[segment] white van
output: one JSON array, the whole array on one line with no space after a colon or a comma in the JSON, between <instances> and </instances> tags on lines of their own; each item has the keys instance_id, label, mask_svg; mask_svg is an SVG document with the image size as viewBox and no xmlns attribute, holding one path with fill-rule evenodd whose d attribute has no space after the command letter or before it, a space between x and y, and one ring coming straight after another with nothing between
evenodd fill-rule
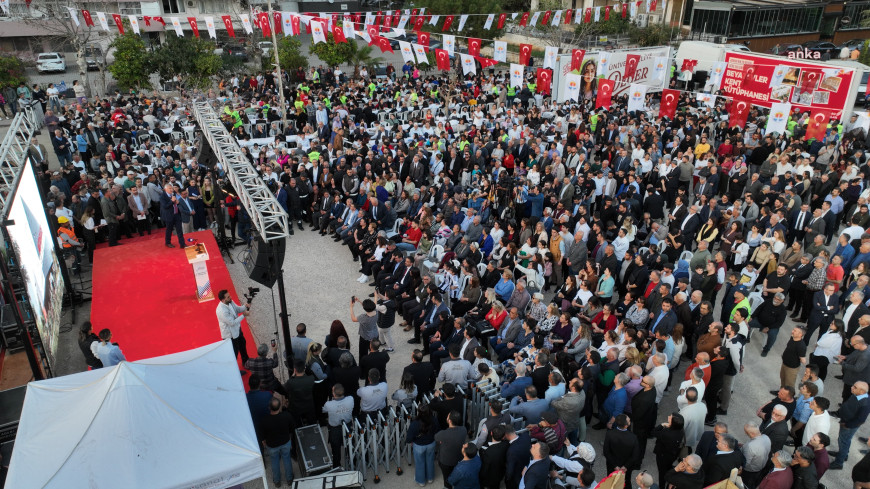
<instances>
[{"instance_id":1,"label":"white van","mask_svg":"<svg viewBox=\"0 0 870 489\"><path fill-rule=\"evenodd\" d=\"M686 59L693 59L698 61L694 71L702 71L709 72L712 67L714 62L720 61L724 61L726 52L747 52L751 51L745 46L740 44L720 44L702 41L683 41L676 50L674 58L679 69L680 61Z\"/></svg>"}]
</instances>

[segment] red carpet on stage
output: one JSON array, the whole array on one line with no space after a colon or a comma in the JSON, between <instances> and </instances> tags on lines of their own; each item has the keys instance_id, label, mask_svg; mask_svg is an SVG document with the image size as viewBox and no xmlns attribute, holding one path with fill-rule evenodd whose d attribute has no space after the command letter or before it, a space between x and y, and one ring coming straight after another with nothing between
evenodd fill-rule
<instances>
[{"instance_id":1,"label":"red carpet on stage","mask_svg":"<svg viewBox=\"0 0 870 489\"><path fill-rule=\"evenodd\" d=\"M218 303L217 299L200 303L197 299L193 269L182 249L164 247L162 229L154 235L122 240L122 246L96 248L93 271L93 296L91 308L91 319L95 334L105 327L113 331L113 341L118 342L127 360L133 361L188 350L221 340L215 312ZM232 281L211 231L202 231L184 235L205 244L209 257L207 264L211 287L215 297L220 290L227 289L239 304ZM247 349L251 357L256 357L256 345L245 320L241 325L247 341ZM173 244L178 244L173 235Z\"/></svg>"}]
</instances>

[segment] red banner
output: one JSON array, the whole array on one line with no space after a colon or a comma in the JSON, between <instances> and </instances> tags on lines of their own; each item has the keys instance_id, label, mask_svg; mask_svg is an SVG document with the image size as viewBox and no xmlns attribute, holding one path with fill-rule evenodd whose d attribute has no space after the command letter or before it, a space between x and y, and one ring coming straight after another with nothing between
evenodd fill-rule
<instances>
[{"instance_id":1,"label":"red banner","mask_svg":"<svg viewBox=\"0 0 870 489\"><path fill-rule=\"evenodd\" d=\"M524 66L528 66L531 56L532 46L529 44L520 44L519 59L519 64Z\"/></svg>"},{"instance_id":2,"label":"red banner","mask_svg":"<svg viewBox=\"0 0 870 489\"><path fill-rule=\"evenodd\" d=\"M805 140L815 139L823 142L827 129L827 125L830 118L830 114L827 110L816 109L812 113L808 122L805 136Z\"/></svg>"},{"instance_id":3,"label":"red banner","mask_svg":"<svg viewBox=\"0 0 870 489\"><path fill-rule=\"evenodd\" d=\"M292 33L295 37L301 34L301 28L300 24L301 20L299 16L292 15L291 18Z\"/></svg>"},{"instance_id":4,"label":"red banner","mask_svg":"<svg viewBox=\"0 0 870 489\"><path fill-rule=\"evenodd\" d=\"M635 77L637 67L640 60L640 55L632 54L628 54L626 57L626 64L624 74L624 79L629 79Z\"/></svg>"},{"instance_id":5,"label":"red banner","mask_svg":"<svg viewBox=\"0 0 870 489\"><path fill-rule=\"evenodd\" d=\"M603 78L598 81L598 89L596 101L596 108L602 108L609 109L611 105L613 92L615 85L615 81L610 79Z\"/></svg>"},{"instance_id":6,"label":"red banner","mask_svg":"<svg viewBox=\"0 0 870 489\"><path fill-rule=\"evenodd\" d=\"M374 25L378 25L382 24L383 13L382 11L378 11L375 16L374 21Z\"/></svg>"},{"instance_id":7,"label":"red banner","mask_svg":"<svg viewBox=\"0 0 870 489\"><path fill-rule=\"evenodd\" d=\"M112 17L119 31L120 35L124 35L124 31L123 22L120 14L112 14Z\"/></svg>"},{"instance_id":8,"label":"red banner","mask_svg":"<svg viewBox=\"0 0 870 489\"><path fill-rule=\"evenodd\" d=\"M565 25L569 25L571 24L572 16L573 18L574 9L569 9L565 11L564 22Z\"/></svg>"},{"instance_id":9,"label":"red banner","mask_svg":"<svg viewBox=\"0 0 870 489\"><path fill-rule=\"evenodd\" d=\"M503 29L506 19L506 15L505 13L501 13L498 17L498 21L497 26L498 29Z\"/></svg>"},{"instance_id":10,"label":"red banner","mask_svg":"<svg viewBox=\"0 0 870 489\"><path fill-rule=\"evenodd\" d=\"M628 3L623 3L625 4L621 4L621 15L623 19L627 17L628 11Z\"/></svg>"},{"instance_id":11,"label":"red banner","mask_svg":"<svg viewBox=\"0 0 870 489\"><path fill-rule=\"evenodd\" d=\"M266 38L271 36L271 30L269 14L267 13L262 13L258 14L258 22L263 34Z\"/></svg>"},{"instance_id":12,"label":"red banner","mask_svg":"<svg viewBox=\"0 0 870 489\"><path fill-rule=\"evenodd\" d=\"M521 26L525 26L528 24L529 18L529 12L526 12L522 13L519 25Z\"/></svg>"},{"instance_id":13,"label":"red banner","mask_svg":"<svg viewBox=\"0 0 870 489\"><path fill-rule=\"evenodd\" d=\"M585 54L585 50L579 49L572 49L571 67L571 71L580 71Z\"/></svg>"},{"instance_id":14,"label":"red banner","mask_svg":"<svg viewBox=\"0 0 870 489\"><path fill-rule=\"evenodd\" d=\"M283 33L283 28L282 13L278 11L273 11L273 23L276 34L280 34ZM335 17L333 17L333 23L335 23Z\"/></svg>"},{"instance_id":15,"label":"red banner","mask_svg":"<svg viewBox=\"0 0 870 489\"><path fill-rule=\"evenodd\" d=\"M391 28L392 20L392 16L388 15L387 15L383 17L383 26L386 28Z\"/></svg>"},{"instance_id":16,"label":"red banner","mask_svg":"<svg viewBox=\"0 0 870 489\"><path fill-rule=\"evenodd\" d=\"M442 28L442 32L447 32L452 24L454 17L453 15L448 15L445 19L444 24Z\"/></svg>"},{"instance_id":17,"label":"red banner","mask_svg":"<svg viewBox=\"0 0 870 489\"><path fill-rule=\"evenodd\" d=\"M342 26L338 23L333 23L332 27L332 31L333 37L336 43L340 42L345 43L347 42Z\"/></svg>"},{"instance_id":18,"label":"red banner","mask_svg":"<svg viewBox=\"0 0 870 489\"><path fill-rule=\"evenodd\" d=\"M86 25L87 26L93 27L95 25L93 21L92 17L89 11L87 10L82 10L82 14Z\"/></svg>"},{"instance_id":19,"label":"red banner","mask_svg":"<svg viewBox=\"0 0 870 489\"><path fill-rule=\"evenodd\" d=\"M479 56L474 56L475 59L480 63L482 68L486 68L498 64L498 61L490 58L487 58Z\"/></svg>"},{"instance_id":20,"label":"red banner","mask_svg":"<svg viewBox=\"0 0 870 489\"><path fill-rule=\"evenodd\" d=\"M232 19L229 15L225 15L221 17L224 24L228 34L230 38L235 38L234 28L233 25Z\"/></svg>"},{"instance_id":21,"label":"red banner","mask_svg":"<svg viewBox=\"0 0 870 489\"><path fill-rule=\"evenodd\" d=\"M744 129L751 106L747 101L741 100L733 100L729 112L729 127L739 126L739 127Z\"/></svg>"},{"instance_id":22,"label":"red banner","mask_svg":"<svg viewBox=\"0 0 870 489\"><path fill-rule=\"evenodd\" d=\"M610 14L610 12L612 8L612 6L605 6L604 19L605 20L609 20Z\"/></svg>"},{"instance_id":23,"label":"red banner","mask_svg":"<svg viewBox=\"0 0 870 489\"><path fill-rule=\"evenodd\" d=\"M549 94L551 90L552 74L552 70L543 68L537 68L536 86L537 92L542 93Z\"/></svg>"},{"instance_id":24,"label":"red banner","mask_svg":"<svg viewBox=\"0 0 870 489\"><path fill-rule=\"evenodd\" d=\"M384 37L378 37L378 47L381 49L382 53L388 52L393 53L395 53L394 52L391 46L389 39Z\"/></svg>"},{"instance_id":25,"label":"red banner","mask_svg":"<svg viewBox=\"0 0 870 489\"><path fill-rule=\"evenodd\" d=\"M679 100L680 94L679 90L663 89L661 99L659 117L666 117L672 119L674 118Z\"/></svg>"},{"instance_id":26,"label":"red banner","mask_svg":"<svg viewBox=\"0 0 870 489\"><path fill-rule=\"evenodd\" d=\"M546 26L549 22L552 12L550 11L546 11L543 16L543 18L541 22L541 24Z\"/></svg>"},{"instance_id":27,"label":"red banner","mask_svg":"<svg viewBox=\"0 0 870 489\"><path fill-rule=\"evenodd\" d=\"M423 16L417 16L414 23L414 30L419 31L421 30L423 26L425 21L425 17Z\"/></svg>"},{"instance_id":28,"label":"red banner","mask_svg":"<svg viewBox=\"0 0 870 489\"><path fill-rule=\"evenodd\" d=\"M447 51L443 49L435 49L436 64L439 70L446 71L450 71L450 62L449 55Z\"/></svg>"},{"instance_id":29,"label":"red banner","mask_svg":"<svg viewBox=\"0 0 870 489\"><path fill-rule=\"evenodd\" d=\"M657 6L657 0L651 0L650 5L650 12L654 12L656 10Z\"/></svg>"},{"instance_id":30,"label":"red banner","mask_svg":"<svg viewBox=\"0 0 870 489\"><path fill-rule=\"evenodd\" d=\"M198 28L197 19L194 17L188 17L187 19L195 37L199 38L199 32Z\"/></svg>"},{"instance_id":31,"label":"red banner","mask_svg":"<svg viewBox=\"0 0 870 489\"><path fill-rule=\"evenodd\" d=\"M423 46L426 52L429 52L430 38L430 33L425 31L419 31L418 34L418 38L417 40L419 45Z\"/></svg>"},{"instance_id":32,"label":"red banner","mask_svg":"<svg viewBox=\"0 0 870 489\"><path fill-rule=\"evenodd\" d=\"M682 63L680 71L683 72L683 71L687 71L694 72L694 69L697 64L698 61L693 59L684 59Z\"/></svg>"},{"instance_id":33,"label":"red banner","mask_svg":"<svg viewBox=\"0 0 870 489\"><path fill-rule=\"evenodd\" d=\"M155 16L151 18L156 22L159 22L162 26L164 29L166 25L166 23L162 16Z\"/></svg>"},{"instance_id":34,"label":"red banner","mask_svg":"<svg viewBox=\"0 0 870 489\"><path fill-rule=\"evenodd\" d=\"M468 38L468 54L475 56L480 56L481 40L476 38Z\"/></svg>"}]
</instances>

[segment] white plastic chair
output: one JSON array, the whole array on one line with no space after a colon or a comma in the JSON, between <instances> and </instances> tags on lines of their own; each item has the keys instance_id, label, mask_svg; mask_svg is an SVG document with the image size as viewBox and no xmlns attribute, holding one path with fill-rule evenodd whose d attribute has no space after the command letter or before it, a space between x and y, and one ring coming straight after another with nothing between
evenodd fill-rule
<instances>
[{"instance_id":1,"label":"white plastic chair","mask_svg":"<svg viewBox=\"0 0 870 489\"><path fill-rule=\"evenodd\" d=\"M424 261L424 266L428 269L436 269L440 263L440 261L444 254L444 248L441 244L437 244L432 246L429 255L429 259Z\"/></svg>"},{"instance_id":2,"label":"white plastic chair","mask_svg":"<svg viewBox=\"0 0 870 489\"><path fill-rule=\"evenodd\" d=\"M761 293L757 292L752 292L748 297L750 304L750 313L758 308L764 301L763 297L762 297Z\"/></svg>"},{"instance_id":3,"label":"white plastic chair","mask_svg":"<svg viewBox=\"0 0 870 489\"><path fill-rule=\"evenodd\" d=\"M685 250L687 251L682 252L679 258L681 260L691 261L693 254L691 251Z\"/></svg>"},{"instance_id":4,"label":"white plastic chair","mask_svg":"<svg viewBox=\"0 0 870 489\"><path fill-rule=\"evenodd\" d=\"M762 284L760 284L755 287L754 292L760 295L763 291L764 285Z\"/></svg>"},{"instance_id":5,"label":"white plastic chair","mask_svg":"<svg viewBox=\"0 0 870 489\"><path fill-rule=\"evenodd\" d=\"M649 247L642 247L638 249L638 254L642 255L645 254L649 253L650 249Z\"/></svg>"},{"instance_id":6,"label":"white plastic chair","mask_svg":"<svg viewBox=\"0 0 870 489\"><path fill-rule=\"evenodd\" d=\"M390 239L398 235L399 233L398 234L399 227L403 221L403 219L399 218L395 221L395 222L393 227L391 231L386 232L386 236L389 240Z\"/></svg>"},{"instance_id":7,"label":"white plastic chair","mask_svg":"<svg viewBox=\"0 0 870 489\"><path fill-rule=\"evenodd\" d=\"M659 253L663 253L667 247L667 245L666 241L660 241L657 245L659 252Z\"/></svg>"},{"instance_id":8,"label":"white plastic chair","mask_svg":"<svg viewBox=\"0 0 870 489\"><path fill-rule=\"evenodd\" d=\"M487 265L483 263L478 263L477 265L477 269L481 277L486 273Z\"/></svg>"}]
</instances>

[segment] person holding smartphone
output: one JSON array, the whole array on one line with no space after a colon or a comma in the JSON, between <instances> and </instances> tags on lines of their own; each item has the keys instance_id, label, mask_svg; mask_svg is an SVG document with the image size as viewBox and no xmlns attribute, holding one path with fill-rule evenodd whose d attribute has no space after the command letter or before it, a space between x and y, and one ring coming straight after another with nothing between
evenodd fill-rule
<instances>
[{"instance_id":1,"label":"person holding smartphone","mask_svg":"<svg viewBox=\"0 0 870 489\"><path fill-rule=\"evenodd\" d=\"M216 309L216 313L218 320L222 339L231 339L234 353L234 357L240 355L244 366L250 360L246 350L246 341L243 333L241 329L241 322L250 315L250 301L244 306L236 304L227 290L223 289L218 292L219 303ZM248 370L239 370L242 375L246 374Z\"/></svg>"}]
</instances>

